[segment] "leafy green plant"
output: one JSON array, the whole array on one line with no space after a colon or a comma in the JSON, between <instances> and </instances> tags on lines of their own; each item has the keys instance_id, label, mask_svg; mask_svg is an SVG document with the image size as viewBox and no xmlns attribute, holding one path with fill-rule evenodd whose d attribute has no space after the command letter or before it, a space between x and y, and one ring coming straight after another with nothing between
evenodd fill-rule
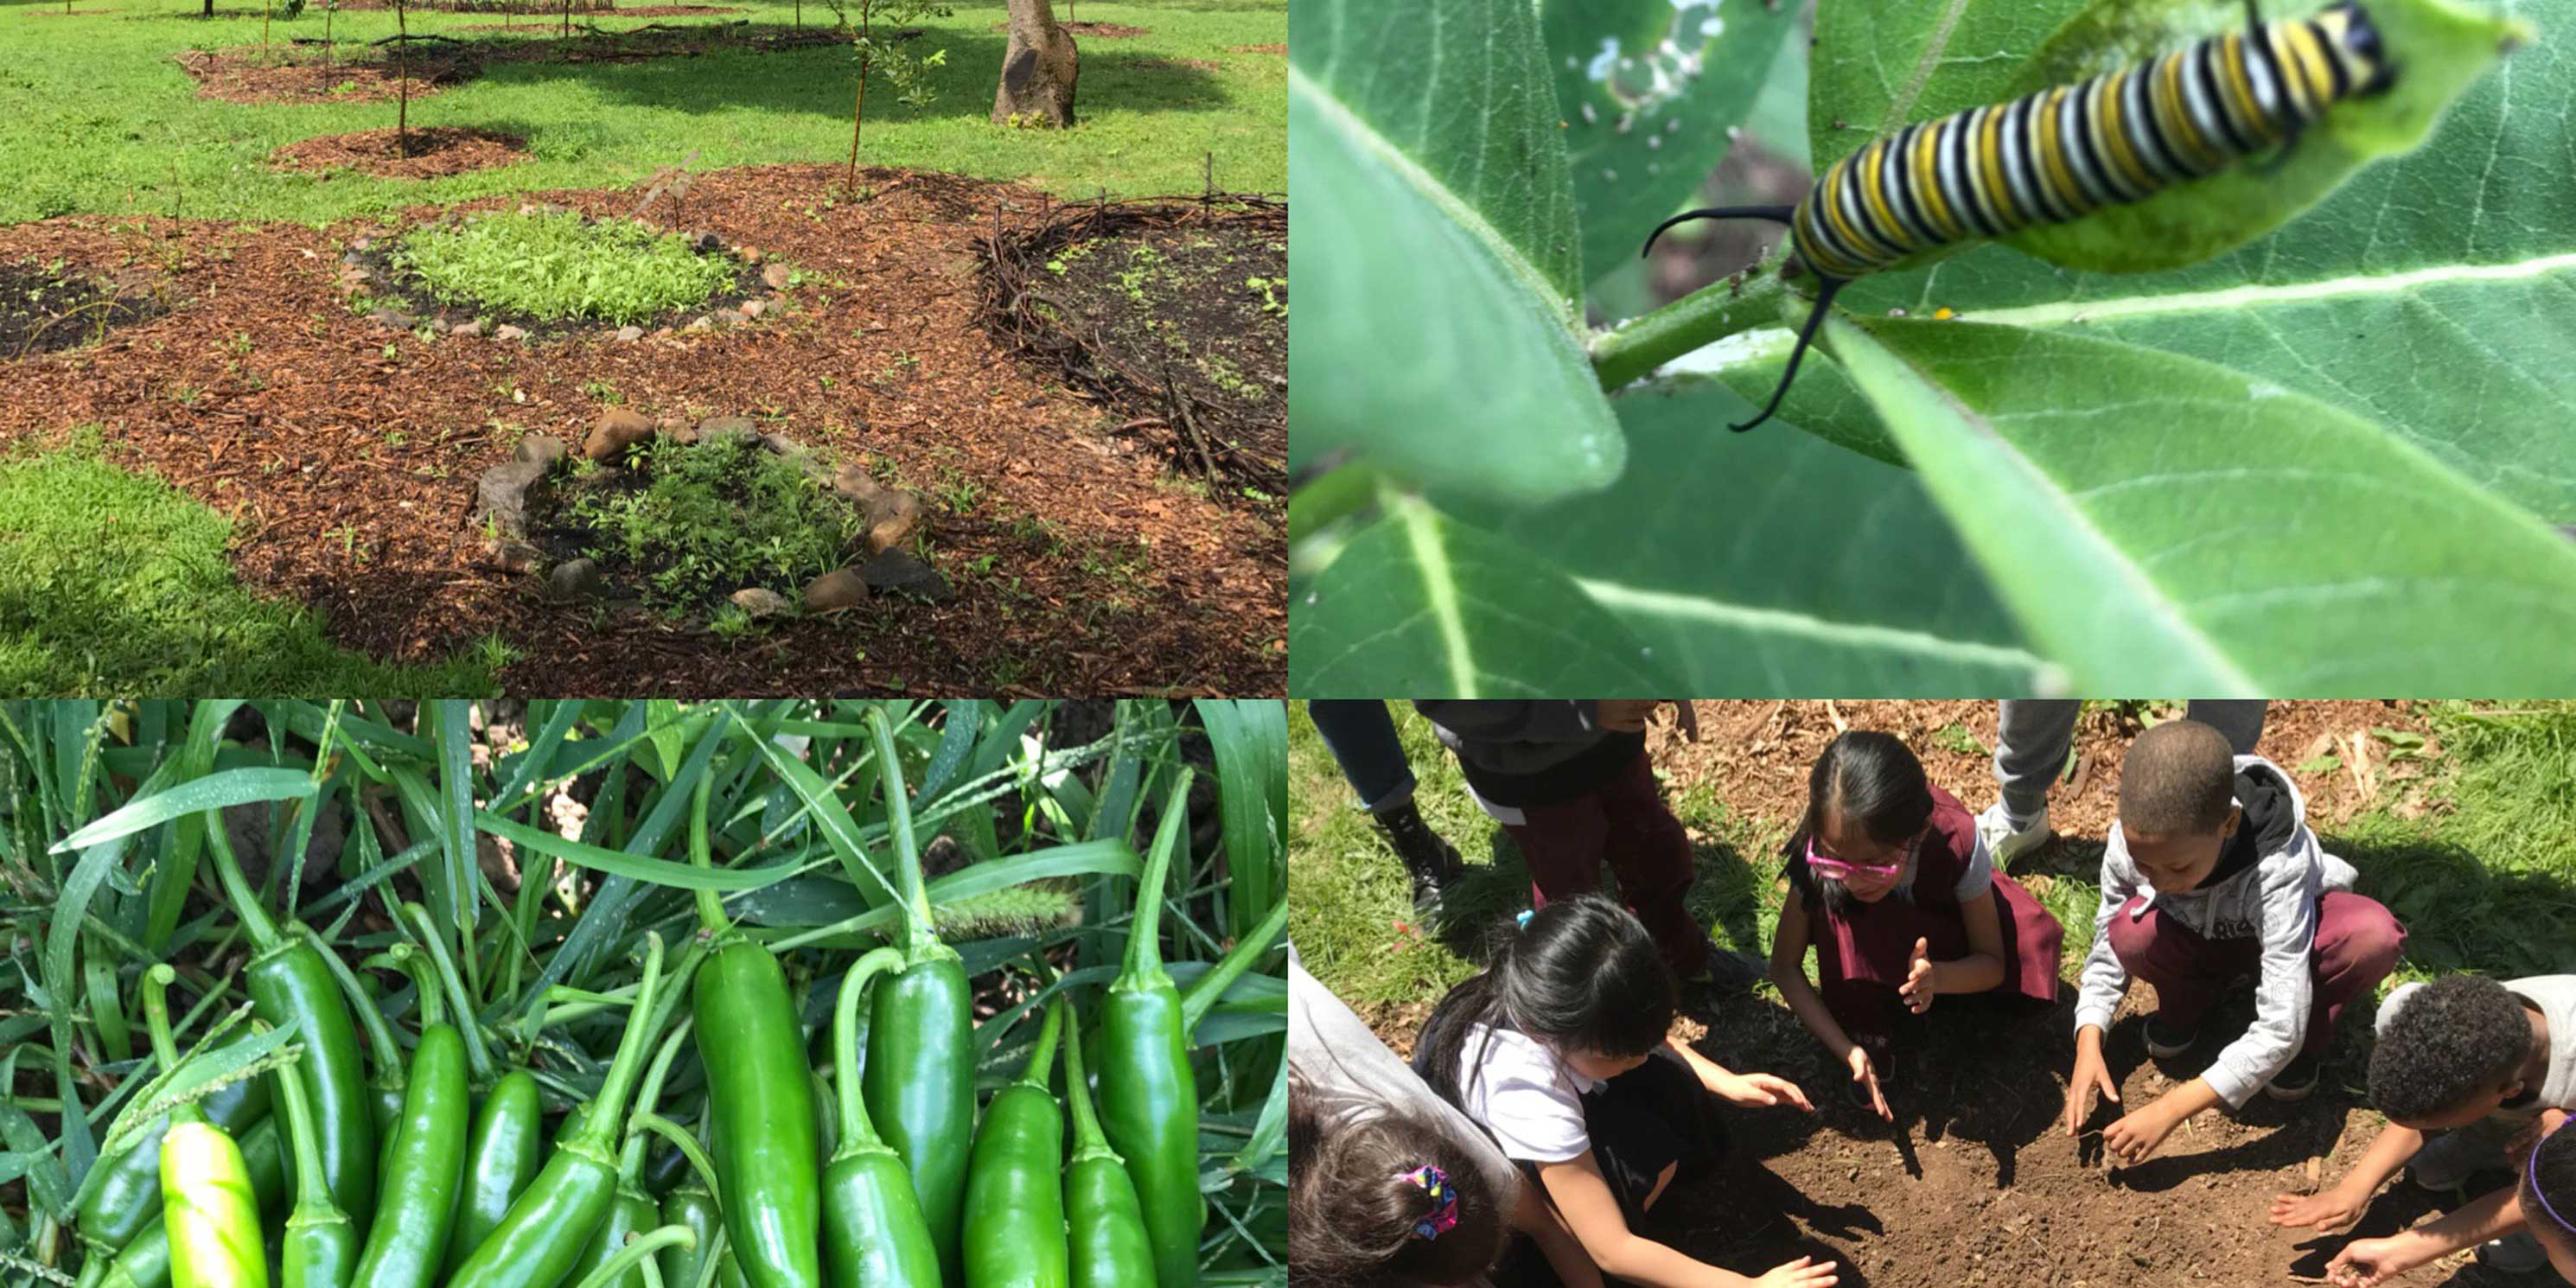
<instances>
[{"instance_id":1,"label":"leafy green plant","mask_svg":"<svg viewBox=\"0 0 2576 1288\"><path fill-rule=\"evenodd\" d=\"M494 213L462 223L428 225L406 236L391 257L443 298L554 321L584 318L628 325L704 301L733 279L737 267L728 259L698 255L683 238L622 220L593 220L576 213Z\"/></svg>"},{"instance_id":2,"label":"leafy green plant","mask_svg":"<svg viewBox=\"0 0 2576 1288\"><path fill-rule=\"evenodd\" d=\"M1685 205L1766 96L1807 103L1806 127L1779 131L1821 167L1895 128L2090 74L2244 21L2242 6L2199 0L2061 0L1962 6L1838 0L1820 7L1812 55L1789 38L1796 14L1736 1L1434 2L1438 23L1353 0L1320 0L1291 9L1291 171L1312 253L1292 261L1309 306L1299 354L1336 378L1292 385L1292 687L1309 694L1566 692L2026 692L2048 686L2307 692L2564 689L2576 598L2576 471L2576 328L2548 304L2576 280L2576 209L2515 176L2553 172L2576 128L2546 108L2576 89L2576 64L2543 47L2496 59L2519 25L2475 0L2386 0L2371 7L2406 67L2388 100L2340 103L2277 172L2271 157L2143 204L2168 240L2121 216L2058 228L2023 250L1990 244L1864 278L1845 289L1776 424L1729 436L1776 385L1813 289L1778 261L1656 308L1633 259L1643 232ZM2576 0L2516 5L2544 46L2576 31Z\"/></svg>"},{"instance_id":3,"label":"leafy green plant","mask_svg":"<svg viewBox=\"0 0 2576 1288\"><path fill-rule=\"evenodd\" d=\"M933 0L827 0L845 37L851 41L858 66L850 156L846 187L849 200L859 197L857 169L867 84L872 73L882 73L893 87L898 101L918 112L936 100L938 89L932 72L946 65L945 49L919 55L906 48L906 25L951 16L954 10ZM801 28L801 0L797 22Z\"/></svg>"},{"instance_id":4,"label":"leafy green plant","mask_svg":"<svg viewBox=\"0 0 2576 1288\"><path fill-rule=\"evenodd\" d=\"M592 558L623 561L640 581L647 601L672 608L695 606L751 584L793 591L843 562L864 522L855 510L820 487L795 464L744 438L723 438L692 446L657 438L640 450L645 485L627 491L593 486L576 494L569 509L571 521L593 533Z\"/></svg>"}]
</instances>

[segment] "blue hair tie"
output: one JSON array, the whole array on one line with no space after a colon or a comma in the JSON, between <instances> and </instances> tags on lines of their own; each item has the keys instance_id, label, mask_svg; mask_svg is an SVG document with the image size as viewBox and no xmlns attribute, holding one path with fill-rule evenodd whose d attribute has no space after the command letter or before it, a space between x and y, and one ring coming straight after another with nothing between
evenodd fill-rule
<instances>
[{"instance_id":1,"label":"blue hair tie","mask_svg":"<svg viewBox=\"0 0 2576 1288\"><path fill-rule=\"evenodd\" d=\"M1534 910L1523 910L1516 915L1515 922L1517 929L1524 931L1534 915Z\"/></svg>"}]
</instances>

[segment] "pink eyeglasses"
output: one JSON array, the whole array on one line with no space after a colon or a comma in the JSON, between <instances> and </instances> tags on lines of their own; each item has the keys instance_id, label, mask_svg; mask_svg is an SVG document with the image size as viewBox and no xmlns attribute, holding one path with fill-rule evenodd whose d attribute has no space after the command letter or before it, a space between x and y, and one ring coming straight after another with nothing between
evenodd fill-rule
<instances>
[{"instance_id":1,"label":"pink eyeglasses","mask_svg":"<svg viewBox=\"0 0 2576 1288\"><path fill-rule=\"evenodd\" d=\"M1806 845L1806 859L1811 869L1816 875L1830 879L1847 880L1856 874L1872 877L1893 877L1901 871L1904 861L1902 857L1893 862L1881 865L1856 864L1824 854L1816 849L1812 835Z\"/></svg>"}]
</instances>

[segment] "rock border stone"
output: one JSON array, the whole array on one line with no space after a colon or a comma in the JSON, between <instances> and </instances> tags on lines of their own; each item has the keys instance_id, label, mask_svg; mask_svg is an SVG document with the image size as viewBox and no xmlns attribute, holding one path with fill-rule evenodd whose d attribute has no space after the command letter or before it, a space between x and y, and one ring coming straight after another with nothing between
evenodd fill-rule
<instances>
[{"instance_id":1,"label":"rock border stone","mask_svg":"<svg viewBox=\"0 0 2576 1288\"><path fill-rule=\"evenodd\" d=\"M710 416L691 422L676 416L655 420L626 407L609 407L578 449L554 434L537 433L521 438L511 458L478 475L472 523L485 532L487 557L500 570L542 582L544 599L562 604L606 599L610 592L598 563L585 557L556 561L530 538L532 513L542 510L555 468L575 452L595 462L616 459L630 448L662 436L691 447L725 439L747 439L792 463L863 516L864 528L840 566L808 582L796 599L760 585L739 588L727 600L756 619L827 615L858 607L888 590L938 604L954 594L943 575L901 547L929 523L929 510L919 493L882 484L856 461L830 467L802 442L761 428L748 416Z\"/></svg>"},{"instance_id":2,"label":"rock border stone","mask_svg":"<svg viewBox=\"0 0 2576 1288\"><path fill-rule=\"evenodd\" d=\"M786 311L793 270L755 248L728 243L719 233L700 229L679 232L698 254L729 256L744 266L759 268L760 290L731 305L705 309L685 321L650 330L632 325L598 332L613 343L629 343L745 326ZM533 335L527 328L507 324L490 327L458 307L444 306L419 315L387 304L370 312L366 319L387 333L413 333L425 324L438 335L490 339L503 343L528 341ZM351 240L342 254L338 280L342 298L401 299L419 294L395 278L386 265L385 251L391 239L362 235ZM582 213L556 203L528 202L516 208L520 215ZM577 327L534 337L540 339L568 338L590 328ZM462 217L466 223L495 212L478 210ZM584 218L596 222L598 217L584 214Z\"/></svg>"}]
</instances>

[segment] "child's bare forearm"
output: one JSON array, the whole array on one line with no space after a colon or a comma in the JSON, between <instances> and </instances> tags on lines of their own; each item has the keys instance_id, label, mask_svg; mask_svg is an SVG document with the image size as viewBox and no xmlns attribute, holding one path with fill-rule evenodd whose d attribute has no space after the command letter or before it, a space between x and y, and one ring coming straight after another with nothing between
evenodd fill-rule
<instances>
[{"instance_id":1,"label":"child's bare forearm","mask_svg":"<svg viewBox=\"0 0 2576 1288\"><path fill-rule=\"evenodd\" d=\"M2146 1107L2168 1115L2174 1124L2179 1124L2221 1103L2220 1095L2205 1079L2196 1077L2186 1083L2176 1087Z\"/></svg>"},{"instance_id":2,"label":"child's bare forearm","mask_svg":"<svg viewBox=\"0 0 2576 1288\"><path fill-rule=\"evenodd\" d=\"M1713 1284L1733 1288L1753 1283L1751 1279L1691 1258L1664 1244L1631 1234L1605 1255L1596 1250L1593 1255L1603 1274L1657 1288L1706 1288Z\"/></svg>"},{"instance_id":3,"label":"child's bare forearm","mask_svg":"<svg viewBox=\"0 0 2576 1288\"><path fill-rule=\"evenodd\" d=\"M2355 1166L2339 1183L2339 1188L2356 1197L2367 1197L2404 1167L2422 1147L2426 1139L2424 1133L2392 1122L2385 1127Z\"/></svg>"},{"instance_id":4,"label":"child's bare forearm","mask_svg":"<svg viewBox=\"0 0 2576 1288\"><path fill-rule=\"evenodd\" d=\"M1854 1044L1801 970L1784 970L1775 966L1772 977L1785 1002L1805 1027L1838 1058L1846 1057Z\"/></svg>"},{"instance_id":5,"label":"child's bare forearm","mask_svg":"<svg viewBox=\"0 0 2576 1288\"><path fill-rule=\"evenodd\" d=\"M1962 994L1989 991L2001 985L2004 979L2004 967L2000 958L1989 954L1973 953L1960 959L1933 963L1933 978L1936 992L1942 994Z\"/></svg>"},{"instance_id":6,"label":"child's bare forearm","mask_svg":"<svg viewBox=\"0 0 2576 1288\"><path fill-rule=\"evenodd\" d=\"M1604 1288L1601 1273L1572 1231L1552 1208L1540 1199L1535 1187L1523 1186L1515 1210L1512 1224L1536 1242L1560 1283L1566 1288Z\"/></svg>"}]
</instances>

